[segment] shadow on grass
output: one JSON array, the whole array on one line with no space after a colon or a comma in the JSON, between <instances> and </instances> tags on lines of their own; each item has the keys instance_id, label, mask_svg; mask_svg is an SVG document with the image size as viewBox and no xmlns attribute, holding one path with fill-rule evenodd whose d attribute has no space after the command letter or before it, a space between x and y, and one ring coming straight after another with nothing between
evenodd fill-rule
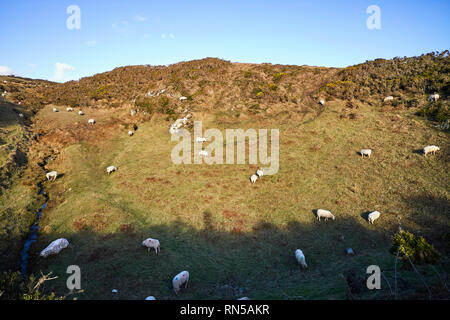
<instances>
[{"instance_id":1,"label":"shadow on grass","mask_svg":"<svg viewBox=\"0 0 450 320\"><path fill-rule=\"evenodd\" d=\"M212 211L205 211L203 215L203 226L192 226L180 220L167 224L137 228L132 224L113 233L98 232L88 225L76 233L49 233L41 236L30 252L29 267L34 266L34 271L52 272L60 277L51 284L51 288L60 294L66 293L66 268L72 264L80 266L82 273L82 287L86 293L79 298L98 299L142 299L149 295L153 295L160 299L234 299L244 295L254 299L286 299L293 295L309 298L346 298L346 285L338 275L348 272L357 273L365 281L365 271L369 264L382 264L379 253L371 255L377 251L388 257L389 236L380 230L362 225L358 218L344 218L322 224L315 220L308 224L289 222L284 229L263 221L253 226L250 231L227 231L224 223L218 223ZM39 253L52 241L62 237L67 238L72 245L60 253L46 258L39 257ZM173 295L171 282L174 275L186 269L190 272L189 287L179 296ZM148 237L157 238L161 244L161 251L157 254L142 247L141 242ZM308 269L301 270L295 259L295 249L300 249L305 253ZM364 259L356 260L346 255L345 249L351 247ZM119 289L119 294L112 294L111 289Z\"/></svg>"}]
</instances>

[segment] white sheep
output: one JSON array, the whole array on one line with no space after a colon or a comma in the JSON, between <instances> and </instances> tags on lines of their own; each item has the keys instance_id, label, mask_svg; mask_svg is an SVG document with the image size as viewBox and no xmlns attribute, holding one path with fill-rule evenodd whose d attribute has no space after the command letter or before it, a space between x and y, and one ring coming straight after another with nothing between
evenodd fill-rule
<instances>
[{"instance_id":1,"label":"white sheep","mask_svg":"<svg viewBox=\"0 0 450 320\"><path fill-rule=\"evenodd\" d=\"M80 115L84 115L84 112L80 110L78 113Z\"/></svg>"},{"instance_id":2,"label":"white sheep","mask_svg":"<svg viewBox=\"0 0 450 320\"><path fill-rule=\"evenodd\" d=\"M158 253L159 250L160 252L160 244L159 240L150 238L148 238L142 242L142 246L144 246L148 248L148 250L149 252L151 248L154 248L156 253Z\"/></svg>"},{"instance_id":3,"label":"white sheep","mask_svg":"<svg viewBox=\"0 0 450 320\"><path fill-rule=\"evenodd\" d=\"M182 271L174 277L172 281L173 287L175 294L178 294L182 285L185 284L185 288L187 288L189 277L189 272L187 271Z\"/></svg>"},{"instance_id":4,"label":"white sheep","mask_svg":"<svg viewBox=\"0 0 450 320\"><path fill-rule=\"evenodd\" d=\"M67 112L72 112L73 110L73 108L72 107L68 107L66 108Z\"/></svg>"},{"instance_id":5,"label":"white sheep","mask_svg":"<svg viewBox=\"0 0 450 320\"><path fill-rule=\"evenodd\" d=\"M370 158L372 150L370 149L361 149L360 153L362 157L367 156Z\"/></svg>"},{"instance_id":6,"label":"white sheep","mask_svg":"<svg viewBox=\"0 0 450 320\"><path fill-rule=\"evenodd\" d=\"M182 96L178 99L181 101L183 101L187 100L187 97Z\"/></svg>"},{"instance_id":7,"label":"white sheep","mask_svg":"<svg viewBox=\"0 0 450 320\"><path fill-rule=\"evenodd\" d=\"M435 152L440 150L440 148L434 145L430 145L432 146L427 146L423 148L423 151L425 157L428 153L436 154L435 153Z\"/></svg>"},{"instance_id":8,"label":"white sheep","mask_svg":"<svg viewBox=\"0 0 450 320\"><path fill-rule=\"evenodd\" d=\"M253 174L250 178L251 183L254 184L258 178L259 177L255 174Z\"/></svg>"},{"instance_id":9,"label":"white sheep","mask_svg":"<svg viewBox=\"0 0 450 320\"><path fill-rule=\"evenodd\" d=\"M134 132L130 130L129 132L128 130L128 135L131 136L135 133Z\"/></svg>"},{"instance_id":10,"label":"white sheep","mask_svg":"<svg viewBox=\"0 0 450 320\"><path fill-rule=\"evenodd\" d=\"M374 223L374 221L380 217L380 213L379 211L375 211L368 214L368 222L372 224Z\"/></svg>"},{"instance_id":11,"label":"white sheep","mask_svg":"<svg viewBox=\"0 0 450 320\"><path fill-rule=\"evenodd\" d=\"M330 217L333 220L335 220L335 217L330 211L322 209L318 209L317 212L317 218L320 222L320 218L325 218L325 222L326 220L327 222Z\"/></svg>"},{"instance_id":12,"label":"white sheep","mask_svg":"<svg viewBox=\"0 0 450 320\"><path fill-rule=\"evenodd\" d=\"M263 175L263 170L262 169L259 169L256 171L256 175L259 177L257 178L261 178Z\"/></svg>"},{"instance_id":13,"label":"white sheep","mask_svg":"<svg viewBox=\"0 0 450 320\"><path fill-rule=\"evenodd\" d=\"M53 112L58 112L58 109L57 108L53 108Z\"/></svg>"},{"instance_id":14,"label":"white sheep","mask_svg":"<svg viewBox=\"0 0 450 320\"><path fill-rule=\"evenodd\" d=\"M198 143L206 142L207 141L206 138L202 137L197 137L196 140L197 144Z\"/></svg>"},{"instance_id":15,"label":"white sheep","mask_svg":"<svg viewBox=\"0 0 450 320\"><path fill-rule=\"evenodd\" d=\"M89 119L88 122L90 124L95 124L95 120L93 119Z\"/></svg>"},{"instance_id":16,"label":"white sheep","mask_svg":"<svg viewBox=\"0 0 450 320\"><path fill-rule=\"evenodd\" d=\"M386 102L391 101L395 98L392 96L388 96L384 98L383 102Z\"/></svg>"},{"instance_id":17,"label":"white sheep","mask_svg":"<svg viewBox=\"0 0 450 320\"><path fill-rule=\"evenodd\" d=\"M108 166L106 169L107 173L110 174L118 169L116 168L118 167L112 166Z\"/></svg>"},{"instance_id":18,"label":"white sheep","mask_svg":"<svg viewBox=\"0 0 450 320\"><path fill-rule=\"evenodd\" d=\"M427 100L430 101L438 101L439 97L440 98L439 94L435 93L435 94L430 95Z\"/></svg>"},{"instance_id":19,"label":"white sheep","mask_svg":"<svg viewBox=\"0 0 450 320\"><path fill-rule=\"evenodd\" d=\"M46 177L48 181L51 180L51 181L55 181L57 177L58 173L57 171L53 171L46 173Z\"/></svg>"},{"instance_id":20,"label":"white sheep","mask_svg":"<svg viewBox=\"0 0 450 320\"><path fill-rule=\"evenodd\" d=\"M303 250L297 249L295 252L295 257L298 263L303 268L307 268L307 263L306 265L305 257L302 251Z\"/></svg>"},{"instance_id":21,"label":"white sheep","mask_svg":"<svg viewBox=\"0 0 450 320\"><path fill-rule=\"evenodd\" d=\"M324 105L325 103L325 101L323 99L319 101L319 104Z\"/></svg>"},{"instance_id":22,"label":"white sheep","mask_svg":"<svg viewBox=\"0 0 450 320\"><path fill-rule=\"evenodd\" d=\"M63 238L60 238L50 243L45 249L41 251L40 256L45 257L49 256L47 255L57 254L63 249L67 247L68 247L69 243L67 239Z\"/></svg>"},{"instance_id":23,"label":"white sheep","mask_svg":"<svg viewBox=\"0 0 450 320\"><path fill-rule=\"evenodd\" d=\"M208 156L208 152L205 150L201 150L199 153L200 156L206 156L204 157Z\"/></svg>"}]
</instances>

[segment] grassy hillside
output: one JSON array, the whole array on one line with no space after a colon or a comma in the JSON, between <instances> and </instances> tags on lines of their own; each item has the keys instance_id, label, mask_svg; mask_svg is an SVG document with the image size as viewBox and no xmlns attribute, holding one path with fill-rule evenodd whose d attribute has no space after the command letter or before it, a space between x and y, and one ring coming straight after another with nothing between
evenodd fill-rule
<instances>
[{"instance_id":1,"label":"grassy hillside","mask_svg":"<svg viewBox=\"0 0 450 320\"><path fill-rule=\"evenodd\" d=\"M440 104L448 107L448 56L444 54L384 61L376 60L345 69L272 65L240 64L211 58L164 66L132 66L62 84L37 82L34 87L29 83L7 98L15 103L22 90L29 93L22 103L30 133L25 143L27 160L17 176L5 178L11 185L0 197L0 203L9 210L9 216L2 213L1 230L28 206L38 208L32 197L47 171L56 170L61 174L56 181L42 183L50 199L41 221L39 239L31 248L30 272L52 272L60 278L48 283L49 290L63 296L66 292L66 267L75 264L81 267L83 293L77 296L81 299L142 299L149 295L162 299L220 299L247 296L253 299L347 299L349 286L354 298L386 299L391 296L386 282L376 292L365 289L366 267L377 264L393 286L395 257L389 253L392 237L399 227L424 236L443 256L436 268L445 281L448 274L448 234L450 219L448 176L450 151L448 133L416 113L424 107L443 108L426 102L427 95L435 91L441 94ZM280 130L280 170L275 176L265 176L252 186L248 178L259 167L255 165L174 165L169 157L173 146L168 128L172 121L187 110L192 113L194 120L203 120L203 129L252 128L275 128ZM399 267L399 298L429 297L423 285L414 272ZM19 145L13 137L21 122L12 115L18 104L7 103L0 107L10 117L8 133L2 136L8 148ZM419 266L419 270L432 288L433 298L448 297L438 276L430 266ZM171 290L171 278L181 270L189 270L191 277L188 289L176 297ZM55 256L40 258L39 252L58 237L67 238L72 245ZM418 88L400 86L384 87L392 77L399 76L406 82L425 72L430 75ZM161 241L161 254L149 253L140 243L149 236ZM319 208L329 209L336 215L336 221L317 221L313 211ZM298 247L305 253L309 269L299 270L293 254ZM420 150L429 143L442 147L437 154L424 157ZM13 246L20 247L20 237L7 242L8 256L14 261ZM381 211L381 218L372 225L367 222L367 211ZM362 158L357 152L362 148L372 148L372 158ZM382 98L390 94L395 96L394 104L381 104ZM86 116L64 110L69 105L84 111ZM23 233L30 223L18 220L15 224ZM110 165L118 166L117 172L107 176L105 168ZM135 124L139 127L131 138L126 133ZM347 256L344 251L351 246L356 256ZM316 101L321 98L328 100L322 108ZM17 194L31 195L16 202ZM419 102L409 107L406 102L413 99ZM129 115L131 108L140 111L134 116ZM88 126L89 117L98 122ZM186 96L188 101L180 102L179 96ZM39 103L32 103L33 92ZM61 112L51 112L55 105Z\"/></svg>"}]
</instances>

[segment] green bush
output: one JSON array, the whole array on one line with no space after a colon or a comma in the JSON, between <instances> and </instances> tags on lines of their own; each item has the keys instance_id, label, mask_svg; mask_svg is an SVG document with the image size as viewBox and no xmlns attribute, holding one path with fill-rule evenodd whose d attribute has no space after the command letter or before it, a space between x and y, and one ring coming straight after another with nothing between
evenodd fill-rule
<instances>
[{"instance_id":1,"label":"green bush","mask_svg":"<svg viewBox=\"0 0 450 320\"><path fill-rule=\"evenodd\" d=\"M56 297L54 293L47 295L39 291L40 285L44 282L43 278L37 279L33 274L28 278L22 278L19 271L15 272L10 271L8 272L3 272L0 276L0 300L63 300L65 297Z\"/></svg>"},{"instance_id":2,"label":"green bush","mask_svg":"<svg viewBox=\"0 0 450 320\"><path fill-rule=\"evenodd\" d=\"M390 253L396 254L398 249L399 255L404 261L408 261L407 255L414 264L435 264L439 263L441 256L439 252L421 236L416 236L409 232L402 230L394 235L392 245L390 249Z\"/></svg>"}]
</instances>

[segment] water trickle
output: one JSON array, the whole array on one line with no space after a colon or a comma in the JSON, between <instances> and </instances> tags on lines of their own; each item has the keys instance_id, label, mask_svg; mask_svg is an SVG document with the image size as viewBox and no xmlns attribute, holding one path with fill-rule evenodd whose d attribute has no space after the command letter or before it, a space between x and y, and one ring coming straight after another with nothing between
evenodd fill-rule
<instances>
[{"instance_id":1,"label":"water trickle","mask_svg":"<svg viewBox=\"0 0 450 320\"><path fill-rule=\"evenodd\" d=\"M31 225L29 233L27 238L25 241L23 250L21 251L19 264L21 272L21 277L26 275L28 259L28 252L30 247L32 243L36 242L38 238L39 223L42 216L42 211L47 207L48 199L49 199L45 192L41 184L39 184L40 189L39 194L43 195L46 200L44 204L37 210L36 215L36 221Z\"/></svg>"}]
</instances>

